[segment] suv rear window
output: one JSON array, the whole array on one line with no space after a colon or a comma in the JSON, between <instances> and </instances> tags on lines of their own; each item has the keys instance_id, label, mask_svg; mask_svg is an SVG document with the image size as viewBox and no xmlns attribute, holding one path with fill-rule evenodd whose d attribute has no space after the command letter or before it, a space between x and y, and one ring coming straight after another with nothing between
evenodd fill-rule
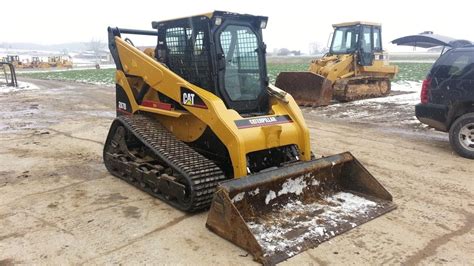
<instances>
[{"instance_id":1,"label":"suv rear window","mask_svg":"<svg viewBox=\"0 0 474 266\"><path fill-rule=\"evenodd\" d=\"M450 51L443 55L439 59L432 68L431 73L434 78L441 79L467 79L474 80L474 51Z\"/></svg>"}]
</instances>

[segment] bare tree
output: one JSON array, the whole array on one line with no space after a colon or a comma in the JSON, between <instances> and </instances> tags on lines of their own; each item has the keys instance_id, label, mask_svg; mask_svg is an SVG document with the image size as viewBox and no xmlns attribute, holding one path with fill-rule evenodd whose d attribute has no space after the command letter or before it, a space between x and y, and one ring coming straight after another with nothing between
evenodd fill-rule
<instances>
[{"instance_id":1,"label":"bare tree","mask_svg":"<svg viewBox=\"0 0 474 266\"><path fill-rule=\"evenodd\" d=\"M285 48L281 48L280 50L279 48L277 55L280 56L287 56L292 52L289 49Z\"/></svg>"},{"instance_id":2,"label":"bare tree","mask_svg":"<svg viewBox=\"0 0 474 266\"><path fill-rule=\"evenodd\" d=\"M313 42L309 44L309 51L310 55L315 55L319 53L320 53L320 49L321 49L319 44L317 42Z\"/></svg>"},{"instance_id":3,"label":"bare tree","mask_svg":"<svg viewBox=\"0 0 474 266\"><path fill-rule=\"evenodd\" d=\"M100 40L91 39L91 40L88 44L88 49L92 51L94 55L97 64L99 61L100 55L102 50L105 48L105 44Z\"/></svg>"},{"instance_id":4,"label":"bare tree","mask_svg":"<svg viewBox=\"0 0 474 266\"><path fill-rule=\"evenodd\" d=\"M296 56L300 56L301 55L301 51L299 50L293 50L289 52L291 53L289 54L292 54Z\"/></svg>"}]
</instances>

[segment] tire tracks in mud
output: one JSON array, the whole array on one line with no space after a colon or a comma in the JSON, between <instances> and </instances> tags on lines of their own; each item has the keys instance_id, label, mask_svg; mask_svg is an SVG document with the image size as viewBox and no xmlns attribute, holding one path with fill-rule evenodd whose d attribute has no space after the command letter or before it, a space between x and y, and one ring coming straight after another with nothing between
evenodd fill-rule
<instances>
[{"instance_id":1,"label":"tire tracks in mud","mask_svg":"<svg viewBox=\"0 0 474 266\"><path fill-rule=\"evenodd\" d=\"M63 228L52 222L50 222L44 219L33 214L29 211L23 211L19 213L21 213L26 214L24 215L29 216L41 222L43 225L54 228L62 232L71 236L73 236L75 235L71 232Z\"/></svg>"},{"instance_id":2,"label":"tire tracks in mud","mask_svg":"<svg viewBox=\"0 0 474 266\"><path fill-rule=\"evenodd\" d=\"M47 190L24 195L19 199L15 199L6 203L0 204L0 207L8 206L12 203L16 203L19 201L35 196L59 191L65 189L79 185L89 182L94 181L105 178L109 176L108 172L107 174L103 174L102 176L92 179L89 179L73 183L59 187Z\"/></svg>"},{"instance_id":3,"label":"tire tracks in mud","mask_svg":"<svg viewBox=\"0 0 474 266\"><path fill-rule=\"evenodd\" d=\"M436 253L438 248L446 244L456 237L461 236L468 233L474 229L474 213L470 213L465 211L461 211L465 217L465 221L463 225L458 229L430 240L423 248L419 250L414 254L407 258L402 264L405 265L416 265L425 259L437 254Z\"/></svg>"},{"instance_id":4,"label":"tire tracks in mud","mask_svg":"<svg viewBox=\"0 0 474 266\"><path fill-rule=\"evenodd\" d=\"M183 215L175 218L165 224L154 229L142 235L137 237L130 240L126 243L124 244L107 251L94 257L88 259L77 264L79 265L83 265L88 264L92 261L108 255L115 252L141 241L154 234L160 232L176 225L189 218L193 217L194 216L189 214L185 214Z\"/></svg>"},{"instance_id":5,"label":"tire tracks in mud","mask_svg":"<svg viewBox=\"0 0 474 266\"><path fill-rule=\"evenodd\" d=\"M311 250L307 251L306 253L311 259L312 260L318 264L318 265L323 266L327 266L328 264L329 263L317 257L310 252Z\"/></svg>"},{"instance_id":6,"label":"tire tracks in mud","mask_svg":"<svg viewBox=\"0 0 474 266\"><path fill-rule=\"evenodd\" d=\"M39 222L40 222L42 228L43 227L49 227L58 230L63 233L74 237L74 234L70 231L63 228L52 222L50 222L40 217L39 218L35 212L34 215L31 211L25 210L24 211L20 211L13 213L8 216L14 216L20 214L22 214L28 217L30 217ZM39 228L35 230L23 230L23 232L15 232L5 235L0 235L0 241L3 241L4 239L13 238L23 238L25 235L34 233L42 231L42 230L43 229ZM10 230L15 230L12 228L10 228Z\"/></svg>"},{"instance_id":7,"label":"tire tracks in mud","mask_svg":"<svg viewBox=\"0 0 474 266\"><path fill-rule=\"evenodd\" d=\"M400 145L400 143L389 141L391 142L377 140L379 139L365 137L363 140L370 142L386 145L391 145L407 150L413 150L413 147L402 145ZM317 126L312 125L308 125L308 126L311 130L318 131L322 131L331 134L337 135L341 135L341 132L339 131L330 130L321 128ZM352 134L346 131L347 132L342 133L343 137L354 138L360 139L360 134ZM337 140L341 143L343 143L347 145L355 145L355 142L345 141L341 139L342 140ZM418 149L415 151L430 155L432 155L432 151L427 151ZM313 134L316 136L319 134ZM446 145L449 146L448 142Z\"/></svg>"},{"instance_id":8,"label":"tire tracks in mud","mask_svg":"<svg viewBox=\"0 0 474 266\"><path fill-rule=\"evenodd\" d=\"M78 136L73 136L72 133L65 132L50 128L46 128L42 130L51 131L60 135L71 138L79 140L91 142L101 145L106 145L104 144L106 143L95 140L86 138L76 137ZM35 136L39 135L35 133L31 133L29 134L24 136L11 138L10 140L16 140L29 139L34 136Z\"/></svg>"},{"instance_id":9,"label":"tire tracks in mud","mask_svg":"<svg viewBox=\"0 0 474 266\"><path fill-rule=\"evenodd\" d=\"M360 147L357 151L363 155L371 154L372 150L371 145L380 144L380 152L384 152L385 152L384 156L386 157L386 162L394 161L394 162L401 158L407 158L406 156L414 152L421 153L420 156L425 155L429 161L435 160L432 158L438 158L433 153L433 151L419 149L418 146L409 141L414 145L407 146L395 140L389 141L380 141L375 137L371 138L366 136L361 138L361 134L353 134L346 132L343 133L336 131L319 128L320 127L308 126L313 131L320 131L328 133L330 135L334 135L343 136L339 138L346 140L338 140L338 144L344 144L340 146L344 146ZM468 172L460 158L455 158L452 163L457 165L457 171L464 172ZM419 164L415 161L411 161L411 165L405 165L408 167L426 167L426 160L419 160ZM447 169L440 169L441 165L431 165L432 168L437 168L436 170L440 172ZM331 150L330 148L322 146L323 149ZM390 152L386 152L387 148L391 148ZM346 139L355 140L357 141L350 141ZM379 134L379 132L375 132L375 134ZM401 139L405 139L402 136Z\"/></svg>"},{"instance_id":10,"label":"tire tracks in mud","mask_svg":"<svg viewBox=\"0 0 474 266\"><path fill-rule=\"evenodd\" d=\"M106 143L98 141L90 139L78 137L77 136L73 136L72 133L69 133L61 131L54 129L49 128L47 129L60 135L62 135L71 138L80 140L85 141L92 142L103 146Z\"/></svg>"}]
</instances>

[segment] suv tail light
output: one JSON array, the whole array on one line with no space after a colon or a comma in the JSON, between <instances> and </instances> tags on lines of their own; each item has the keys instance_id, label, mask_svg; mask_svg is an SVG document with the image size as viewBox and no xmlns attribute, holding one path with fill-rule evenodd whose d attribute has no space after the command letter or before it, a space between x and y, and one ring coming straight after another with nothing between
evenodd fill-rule
<instances>
[{"instance_id":1,"label":"suv tail light","mask_svg":"<svg viewBox=\"0 0 474 266\"><path fill-rule=\"evenodd\" d=\"M428 103L428 94L431 84L431 78L429 77L425 79L422 84L421 94L420 95L421 103L425 104Z\"/></svg>"}]
</instances>

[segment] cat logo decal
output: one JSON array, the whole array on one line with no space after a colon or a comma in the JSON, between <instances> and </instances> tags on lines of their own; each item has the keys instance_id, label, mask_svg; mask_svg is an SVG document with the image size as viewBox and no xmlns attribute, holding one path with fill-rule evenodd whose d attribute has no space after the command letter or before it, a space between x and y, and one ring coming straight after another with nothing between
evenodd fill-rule
<instances>
[{"instance_id":1,"label":"cat logo decal","mask_svg":"<svg viewBox=\"0 0 474 266\"><path fill-rule=\"evenodd\" d=\"M192 91L184 87L181 87L181 103L185 106L190 106L194 107L207 109L207 107L203 100L195 93Z\"/></svg>"}]
</instances>

